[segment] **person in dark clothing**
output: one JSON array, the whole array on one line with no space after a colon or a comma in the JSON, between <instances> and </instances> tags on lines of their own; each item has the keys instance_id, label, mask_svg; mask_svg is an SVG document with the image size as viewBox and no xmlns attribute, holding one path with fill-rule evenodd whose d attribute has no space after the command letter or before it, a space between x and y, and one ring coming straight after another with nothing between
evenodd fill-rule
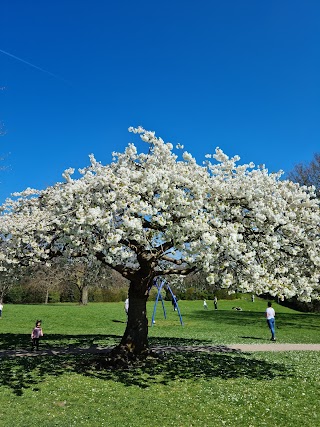
<instances>
[{"instance_id":1,"label":"person in dark clothing","mask_svg":"<svg viewBox=\"0 0 320 427\"><path fill-rule=\"evenodd\" d=\"M178 310L177 309L177 299L175 295L172 295L172 303L174 311Z\"/></svg>"}]
</instances>

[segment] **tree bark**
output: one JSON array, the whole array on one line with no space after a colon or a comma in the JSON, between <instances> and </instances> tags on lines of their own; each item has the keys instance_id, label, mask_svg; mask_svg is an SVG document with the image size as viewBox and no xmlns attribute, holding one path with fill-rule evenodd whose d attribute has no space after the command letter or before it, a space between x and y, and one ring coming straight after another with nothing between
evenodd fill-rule
<instances>
[{"instance_id":1,"label":"tree bark","mask_svg":"<svg viewBox=\"0 0 320 427\"><path fill-rule=\"evenodd\" d=\"M84 285L81 290L81 302L79 302L83 305L87 305L88 303L88 286L86 285Z\"/></svg>"},{"instance_id":2,"label":"tree bark","mask_svg":"<svg viewBox=\"0 0 320 427\"><path fill-rule=\"evenodd\" d=\"M49 296L49 290L47 287L45 295L45 299L44 303L47 304L48 304Z\"/></svg>"},{"instance_id":3,"label":"tree bark","mask_svg":"<svg viewBox=\"0 0 320 427\"><path fill-rule=\"evenodd\" d=\"M148 297L148 287L143 286L139 283L131 282L129 289L129 306L127 324L125 331L120 344L120 351L134 355L139 355L148 351L148 322L146 310L146 304Z\"/></svg>"}]
</instances>

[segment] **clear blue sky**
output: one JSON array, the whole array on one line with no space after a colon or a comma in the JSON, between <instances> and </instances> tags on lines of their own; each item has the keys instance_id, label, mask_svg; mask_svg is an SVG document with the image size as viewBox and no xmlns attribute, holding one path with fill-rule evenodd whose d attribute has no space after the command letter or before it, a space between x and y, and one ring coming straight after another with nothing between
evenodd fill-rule
<instances>
[{"instance_id":1,"label":"clear blue sky","mask_svg":"<svg viewBox=\"0 0 320 427\"><path fill-rule=\"evenodd\" d=\"M8 169L0 172L0 203L11 193L28 187L41 188L62 180L61 173L68 167L82 168L88 164L88 156L91 152L103 163L111 162L111 151L121 151L135 137L127 132L127 127L142 125L167 141L180 143L200 161L218 145L229 155L239 154L242 162L264 163L270 171L290 171L297 162L310 162L314 153L320 151L320 1L273 0L266 2L255 0L163 0L159 1L133 0L54 0L6 0L1 4L0 29L0 116L7 134L0 138L0 152Z\"/></svg>"}]
</instances>

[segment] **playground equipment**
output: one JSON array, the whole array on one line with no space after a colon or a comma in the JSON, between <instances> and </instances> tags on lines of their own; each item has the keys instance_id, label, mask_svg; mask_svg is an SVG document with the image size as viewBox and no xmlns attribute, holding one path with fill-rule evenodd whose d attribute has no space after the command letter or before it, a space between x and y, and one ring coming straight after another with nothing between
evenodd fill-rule
<instances>
[{"instance_id":1,"label":"playground equipment","mask_svg":"<svg viewBox=\"0 0 320 427\"><path fill-rule=\"evenodd\" d=\"M180 310L178 304L178 302L169 285L165 280L158 278L154 280L153 285L158 289L157 296L155 301L153 313L152 318L152 326L154 325L155 321L156 310L159 299L161 300L164 316L165 320L167 318L166 315L166 311L163 299L161 293L161 291L164 287L168 289L171 295L171 296L174 306L177 310L179 317L181 325L182 326L184 325L183 322Z\"/></svg>"}]
</instances>

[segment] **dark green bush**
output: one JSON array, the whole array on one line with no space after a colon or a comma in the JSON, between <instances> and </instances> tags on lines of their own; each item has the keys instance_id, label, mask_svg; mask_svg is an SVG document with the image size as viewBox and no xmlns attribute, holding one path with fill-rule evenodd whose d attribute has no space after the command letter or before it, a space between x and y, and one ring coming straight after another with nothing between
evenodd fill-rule
<instances>
[{"instance_id":1,"label":"dark green bush","mask_svg":"<svg viewBox=\"0 0 320 427\"><path fill-rule=\"evenodd\" d=\"M39 289L32 287L24 286L19 284L11 288L5 297L5 303L19 304L44 303L45 301L45 292L43 289Z\"/></svg>"},{"instance_id":2,"label":"dark green bush","mask_svg":"<svg viewBox=\"0 0 320 427\"><path fill-rule=\"evenodd\" d=\"M94 302L115 302L124 301L127 297L128 292L128 288L126 286L125 288L115 289L110 288L104 289L105 288L99 289L95 289L89 290L89 301Z\"/></svg>"}]
</instances>

